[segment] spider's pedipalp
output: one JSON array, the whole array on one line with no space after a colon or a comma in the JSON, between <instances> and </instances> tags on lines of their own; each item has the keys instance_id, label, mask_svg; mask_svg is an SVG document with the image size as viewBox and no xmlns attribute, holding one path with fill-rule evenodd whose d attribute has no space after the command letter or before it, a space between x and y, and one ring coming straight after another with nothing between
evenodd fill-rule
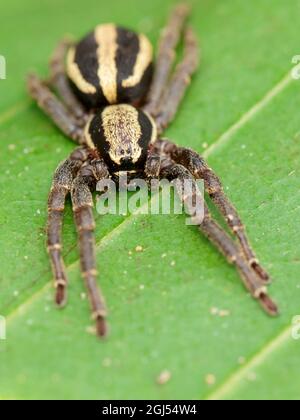
<instances>
[{"instance_id":1,"label":"spider's pedipalp","mask_svg":"<svg viewBox=\"0 0 300 420\"><path fill-rule=\"evenodd\" d=\"M81 166L87 158L87 153L85 149L81 148L74 151L67 160L60 164L55 173L51 190L49 195L48 204L47 244L47 245L52 267L54 279L54 285L56 289L56 294L55 301L58 306L62 307L66 302L66 292L67 282L68 282L62 257L62 244L61 235L63 215L66 196L70 192L73 180Z\"/></svg>"},{"instance_id":2,"label":"spider's pedipalp","mask_svg":"<svg viewBox=\"0 0 300 420\"><path fill-rule=\"evenodd\" d=\"M161 167L161 161L162 159L160 155L152 144L150 148L149 148L145 166L145 174L148 179L151 179L158 178L160 173Z\"/></svg>"},{"instance_id":3,"label":"spider's pedipalp","mask_svg":"<svg viewBox=\"0 0 300 420\"><path fill-rule=\"evenodd\" d=\"M90 163L82 167L73 182L72 187L71 194L74 214L74 218L79 238L80 257L82 274L87 288L93 317L96 323L97 334L102 337L107 334L107 329L106 318L107 314L105 302L101 292L98 287L96 282L97 274L95 250L95 240L94 236L95 224L93 213L93 200L91 191L95 186L96 182L103 178L109 177L109 173L105 164L101 159Z\"/></svg>"}]
</instances>

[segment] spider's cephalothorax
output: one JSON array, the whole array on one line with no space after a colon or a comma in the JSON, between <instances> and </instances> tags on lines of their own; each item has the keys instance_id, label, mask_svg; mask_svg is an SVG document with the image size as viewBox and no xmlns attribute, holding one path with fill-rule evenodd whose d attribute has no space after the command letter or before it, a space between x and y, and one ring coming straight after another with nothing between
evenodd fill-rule
<instances>
[{"instance_id":1,"label":"spider's cephalothorax","mask_svg":"<svg viewBox=\"0 0 300 420\"><path fill-rule=\"evenodd\" d=\"M149 89L152 75L152 46L145 35L136 33L113 24L104 24L96 27L94 31L89 34L76 45L70 48L67 57L67 74L76 95L86 106L94 108L104 104L126 103L139 104Z\"/></svg>"},{"instance_id":2,"label":"spider's cephalothorax","mask_svg":"<svg viewBox=\"0 0 300 420\"><path fill-rule=\"evenodd\" d=\"M155 122L147 113L128 104L119 104L105 107L92 116L85 129L85 136L91 148L96 148L108 167L112 171L128 171L144 169L150 143L155 143L157 136Z\"/></svg>"},{"instance_id":3,"label":"spider's cephalothorax","mask_svg":"<svg viewBox=\"0 0 300 420\"><path fill-rule=\"evenodd\" d=\"M61 230L66 197L70 192L79 240L82 274L85 281L98 335L104 336L107 330L105 301L97 285L94 230L95 224L92 210L93 204L92 192L98 181L108 178L119 180L119 172L126 171L150 181L156 179L180 180L183 184L187 178L194 183L199 178L204 180L205 190L226 221L228 228L238 241L233 240L213 218L207 206L204 207L204 220L195 219L201 232L221 251L228 261L235 265L246 287L269 315L277 315L277 305L268 297L266 285L270 280L269 276L259 263L250 245L243 225L237 212L226 196L219 179L202 157L192 150L178 146L160 136L174 117L193 73L197 67L198 55L197 43L192 29L185 24L190 8L181 4L174 8L167 25L161 36L157 60L152 79L152 48L146 37L111 24L101 25L77 44L66 40L59 44L50 63L51 81L44 82L35 74L30 75L28 81L29 93L65 134L80 145L56 170L48 202L47 246L52 264L56 290L55 301L60 307L66 303L67 277L62 257ZM176 46L183 31L184 37L184 54L172 73ZM193 202L196 187L183 195L180 187L179 192L182 201ZM61 100L51 91L51 87L59 94Z\"/></svg>"}]
</instances>

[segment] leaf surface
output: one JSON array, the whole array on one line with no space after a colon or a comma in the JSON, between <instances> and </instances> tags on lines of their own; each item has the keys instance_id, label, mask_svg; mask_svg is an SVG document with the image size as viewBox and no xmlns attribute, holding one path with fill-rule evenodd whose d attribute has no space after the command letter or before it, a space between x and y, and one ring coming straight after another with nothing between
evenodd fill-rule
<instances>
[{"instance_id":1,"label":"leaf surface","mask_svg":"<svg viewBox=\"0 0 300 420\"><path fill-rule=\"evenodd\" d=\"M0 184L0 314L7 317L7 341L0 341L0 398L122 398L223 398L297 398L300 385L298 370L300 343L291 338L291 320L299 311L300 292L299 215L299 180L300 130L299 126L300 84L290 77L291 58L299 52L297 19L300 15L299 0L282 1L254 0L250 3L239 0L195 2L191 22L201 42L202 62L175 121L166 134L176 142L204 153L223 181L227 192L242 216L255 249L274 279L271 292L280 304L281 316L277 319L267 318L244 290L235 271L195 228L186 228L183 217L161 216L97 217L97 257L100 273L99 282L106 296L110 312L111 336L102 344L88 331L91 324L87 302L83 297L84 288L80 277L75 233L69 204L67 208L64 225L64 253L70 281L69 304L64 311L55 310L52 301L51 273L44 245L47 196L53 171L74 147L29 100L25 90L25 75L31 68L46 76L48 58L58 39L66 32L81 36L100 22L114 21L146 33L155 44L172 1L116 1L88 0L84 8L79 0L47 1L28 0L25 4L12 0L2 4L0 22L1 54L7 58L7 80L0 82L0 151L1 161ZM156 378L165 368L171 372L171 380L164 385L157 385ZM231 314L224 318L211 315L211 307L228 310ZM210 374L216 378L215 385L208 385L205 379ZM133 252L138 244L144 247L144 253Z\"/></svg>"}]
</instances>

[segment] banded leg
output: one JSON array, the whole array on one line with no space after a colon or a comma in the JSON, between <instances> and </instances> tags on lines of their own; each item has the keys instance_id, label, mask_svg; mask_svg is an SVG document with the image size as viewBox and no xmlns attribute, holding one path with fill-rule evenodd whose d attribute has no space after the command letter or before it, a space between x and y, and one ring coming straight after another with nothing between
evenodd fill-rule
<instances>
[{"instance_id":1,"label":"banded leg","mask_svg":"<svg viewBox=\"0 0 300 420\"><path fill-rule=\"evenodd\" d=\"M153 80L150 89L145 110L152 115L155 115L158 108L163 91L168 81L173 62L176 56L175 49L177 45L186 19L190 11L189 7L184 4L178 4L172 12L166 27L163 29L159 43L158 52Z\"/></svg>"},{"instance_id":2,"label":"banded leg","mask_svg":"<svg viewBox=\"0 0 300 420\"><path fill-rule=\"evenodd\" d=\"M95 240L94 235L95 225L92 208L93 208L93 201L91 192L91 188L94 188L97 181L109 176L107 168L103 161L99 160L82 167L73 183L71 192L73 205L74 217L79 237L80 256L82 273L87 289L93 316L96 323L97 334L102 337L106 335L107 331L106 317L107 313L104 299L97 285L96 279L97 275L95 249Z\"/></svg>"},{"instance_id":3,"label":"banded leg","mask_svg":"<svg viewBox=\"0 0 300 420\"><path fill-rule=\"evenodd\" d=\"M159 134L164 130L173 119L177 111L178 107L191 80L191 76L195 71L198 65L198 47L196 38L192 29L189 26L185 31L184 35L185 47L183 60L177 65L174 74L171 79L168 86L166 88L159 104L159 111L155 118Z\"/></svg>"},{"instance_id":4,"label":"banded leg","mask_svg":"<svg viewBox=\"0 0 300 420\"><path fill-rule=\"evenodd\" d=\"M226 196L222 187L221 181L200 155L190 149L182 148L165 141L163 147L167 147L172 158L177 162L188 168L195 178L200 178L205 180L205 187L212 200L219 210L225 219L229 227L240 243L245 256L250 265L264 283L270 282L270 278L267 272L263 268L256 257L254 252L251 247L245 231L245 228L236 210L229 200Z\"/></svg>"},{"instance_id":5,"label":"banded leg","mask_svg":"<svg viewBox=\"0 0 300 420\"><path fill-rule=\"evenodd\" d=\"M51 190L49 195L48 204L47 244L54 277L54 284L56 288L56 292L55 301L58 306L62 307L66 302L66 296L67 278L61 253L62 249L61 231L62 227L63 214L65 206L65 200L67 195L71 190L73 180L81 166L87 158L87 153L85 149L81 148L74 151L69 158L62 163L57 169L55 173Z\"/></svg>"},{"instance_id":6,"label":"banded leg","mask_svg":"<svg viewBox=\"0 0 300 420\"><path fill-rule=\"evenodd\" d=\"M199 227L209 240L214 243L227 259L231 263L235 264L246 287L255 299L257 299L263 308L270 316L278 316L278 310L277 306L268 295L266 286L262 285L261 280L251 268L241 252L236 245L231 239L211 217L207 212L207 216L201 226Z\"/></svg>"},{"instance_id":7,"label":"banded leg","mask_svg":"<svg viewBox=\"0 0 300 420\"><path fill-rule=\"evenodd\" d=\"M205 235L219 250L227 259L229 263L234 264L239 272L245 286L256 300L257 299L263 308L269 315L274 316L278 314L278 310L276 305L268 295L266 287L261 283L261 279L257 276L256 272L252 270L245 258L240 248L227 234L212 218L207 206L205 204L204 211L204 219L199 226L199 228ZM183 181L185 179L189 179L193 180L193 176L183 165L174 164L164 169L163 168L161 175L169 180L176 179ZM191 201L191 197L185 195L181 196L183 201L187 200L189 202Z\"/></svg>"},{"instance_id":8,"label":"banded leg","mask_svg":"<svg viewBox=\"0 0 300 420\"><path fill-rule=\"evenodd\" d=\"M39 106L53 121L62 131L65 135L69 137L77 143L82 144L84 141L83 129L81 125L66 108L62 102L52 93L46 84L36 74L29 74L27 81L27 85L29 93Z\"/></svg>"},{"instance_id":9,"label":"banded leg","mask_svg":"<svg viewBox=\"0 0 300 420\"><path fill-rule=\"evenodd\" d=\"M85 113L83 107L77 99L72 90L68 81L65 70L65 60L67 52L69 48L73 43L72 41L67 39L63 39L58 45L54 52L52 56L49 64L50 70L50 80L51 85L55 88L66 105L71 113L78 119L84 122L85 120Z\"/></svg>"}]
</instances>

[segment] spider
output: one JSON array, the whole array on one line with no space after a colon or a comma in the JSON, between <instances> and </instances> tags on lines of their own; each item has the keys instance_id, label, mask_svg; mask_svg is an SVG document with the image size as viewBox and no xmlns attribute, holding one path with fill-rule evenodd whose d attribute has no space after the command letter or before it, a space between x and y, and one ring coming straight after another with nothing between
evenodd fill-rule
<instances>
[{"instance_id":1,"label":"spider","mask_svg":"<svg viewBox=\"0 0 300 420\"><path fill-rule=\"evenodd\" d=\"M66 196L71 194L75 222L78 232L82 275L85 281L97 333L101 338L108 332L106 304L97 283L97 271L96 267L92 192L99 180L110 177L118 178L118 173L126 171L136 173L148 180L155 179L204 180L205 190L224 218L237 242L213 219L206 204L204 220L197 225L199 229L237 269L244 284L253 297L257 299L267 313L274 316L278 313L277 306L268 295L266 286L270 280L268 273L263 269L250 246L244 227L237 212L226 196L218 177L201 156L193 150L178 146L161 135L173 119L198 64L198 46L193 30L186 23L190 10L185 4L179 4L172 10L165 28L162 32L155 67L152 58L152 47L146 36L112 24L101 24L77 43L67 39L60 42L50 61L50 78L42 81L36 74L30 74L27 81L29 93L39 106L69 138L80 145L56 170L48 201L47 246L52 266L56 290L55 301L60 308L66 304L68 282L63 262L61 232ZM184 44L183 58L171 73L178 42L182 35Z\"/></svg>"}]
</instances>

